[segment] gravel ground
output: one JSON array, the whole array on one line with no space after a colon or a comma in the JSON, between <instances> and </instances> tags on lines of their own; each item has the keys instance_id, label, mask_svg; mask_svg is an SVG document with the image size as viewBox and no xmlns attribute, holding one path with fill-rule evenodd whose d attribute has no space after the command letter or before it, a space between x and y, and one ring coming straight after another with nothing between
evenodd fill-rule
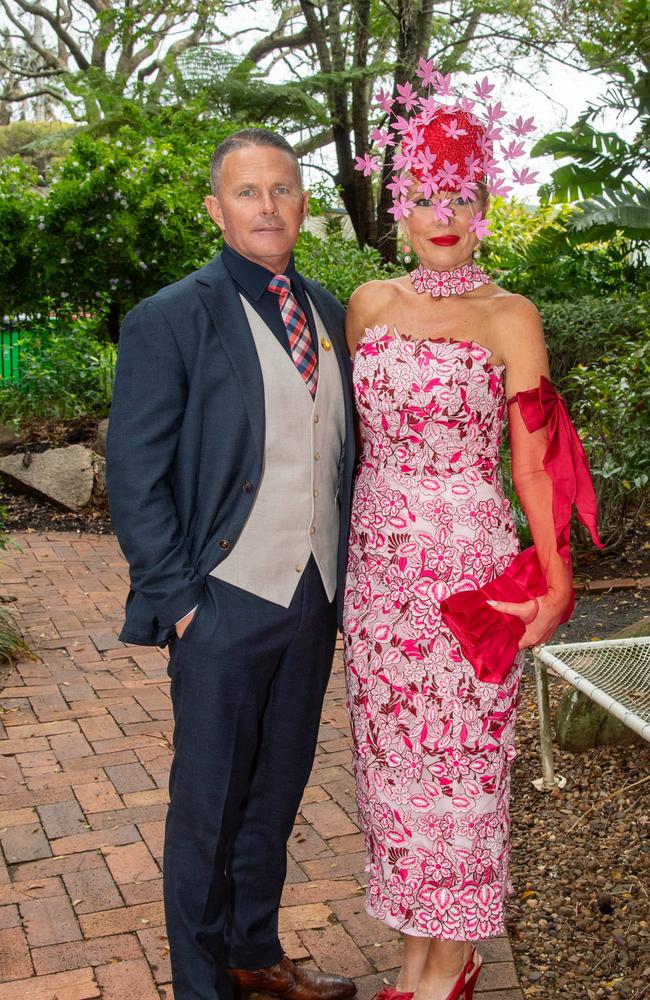
<instances>
[{"instance_id":1,"label":"gravel ground","mask_svg":"<svg viewBox=\"0 0 650 1000\"><path fill-rule=\"evenodd\" d=\"M518 975L525 996L539 1000L615 998L650 1000L650 780L637 784L650 775L650 746L604 748L577 755L555 749L555 770L568 779L565 789L538 793L531 782L542 774L538 751L538 723L533 672L529 664L524 677L517 738L519 755L514 769L511 806L514 892L508 907L508 922ZM650 613L650 591L636 592L625 591L579 596L574 617L557 638L572 642L605 637ZM549 681L553 708L568 686L550 674Z\"/></svg>"}]
</instances>

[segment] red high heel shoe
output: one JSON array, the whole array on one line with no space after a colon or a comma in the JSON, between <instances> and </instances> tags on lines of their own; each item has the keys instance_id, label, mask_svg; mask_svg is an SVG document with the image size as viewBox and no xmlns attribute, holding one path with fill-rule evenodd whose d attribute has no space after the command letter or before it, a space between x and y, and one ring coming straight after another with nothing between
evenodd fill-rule
<instances>
[{"instance_id":1,"label":"red high heel shoe","mask_svg":"<svg viewBox=\"0 0 650 1000\"><path fill-rule=\"evenodd\" d=\"M454 986L446 999L447 1000L473 1000L475 987L483 965L483 958L477 953L475 948L472 946L470 952L469 957Z\"/></svg>"},{"instance_id":2,"label":"red high heel shoe","mask_svg":"<svg viewBox=\"0 0 650 1000\"><path fill-rule=\"evenodd\" d=\"M393 986L386 986L376 993L372 1000L412 1000L413 996L413 992L403 992L398 990Z\"/></svg>"}]
</instances>

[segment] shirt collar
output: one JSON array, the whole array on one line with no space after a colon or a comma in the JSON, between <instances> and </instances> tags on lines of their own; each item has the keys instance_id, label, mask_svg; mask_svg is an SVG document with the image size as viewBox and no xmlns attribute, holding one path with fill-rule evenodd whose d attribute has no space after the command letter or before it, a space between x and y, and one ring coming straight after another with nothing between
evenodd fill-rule
<instances>
[{"instance_id":1,"label":"shirt collar","mask_svg":"<svg viewBox=\"0 0 650 1000\"><path fill-rule=\"evenodd\" d=\"M234 281L253 300L260 301L272 276L269 270L240 254L227 244L225 242L222 253L223 262ZM293 286L300 285L295 265L293 253L284 272L291 282Z\"/></svg>"}]
</instances>

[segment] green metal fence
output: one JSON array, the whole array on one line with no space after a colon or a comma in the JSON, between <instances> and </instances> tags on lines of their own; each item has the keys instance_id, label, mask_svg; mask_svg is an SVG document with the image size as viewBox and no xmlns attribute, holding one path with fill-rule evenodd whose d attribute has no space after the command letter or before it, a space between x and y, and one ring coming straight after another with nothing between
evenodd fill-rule
<instances>
[{"instance_id":1,"label":"green metal fence","mask_svg":"<svg viewBox=\"0 0 650 1000\"><path fill-rule=\"evenodd\" d=\"M9 325L0 327L0 378L6 381L15 382L19 382L19 343L20 331Z\"/></svg>"},{"instance_id":2,"label":"green metal fence","mask_svg":"<svg viewBox=\"0 0 650 1000\"><path fill-rule=\"evenodd\" d=\"M0 320L0 381L18 384L21 380L21 350L32 352L40 350L30 342L30 332L28 327L17 326L10 320ZM111 343L100 344L93 353L92 366L96 368L97 376L102 395L107 404L110 404L117 357L117 346ZM38 335L40 343L48 335L41 329Z\"/></svg>"}]
</instances>

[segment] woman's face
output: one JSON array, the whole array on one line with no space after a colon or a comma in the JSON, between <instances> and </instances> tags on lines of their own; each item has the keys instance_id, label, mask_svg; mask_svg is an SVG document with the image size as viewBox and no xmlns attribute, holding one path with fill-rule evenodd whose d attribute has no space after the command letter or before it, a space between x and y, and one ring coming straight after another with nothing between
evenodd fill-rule
<instances>
[{"instance_id":1,"label":"woman's face","mask_svg":"<svg viewBox=\"0 0 650 1000\"><path fill-rule=\"evenodd\" d=\"M415 182L407 197L416 204L410 215L401 222L408 240L423 266L439 271L452 269L472 261L472 254L479 241L469 227L475 215L485 210L485 205L480 196L473 200L464 199L458 192L440 192L426 199ZM445 217L440 219L436 216L435 205L436 200Z\"/></svg>"}]
</instances>

